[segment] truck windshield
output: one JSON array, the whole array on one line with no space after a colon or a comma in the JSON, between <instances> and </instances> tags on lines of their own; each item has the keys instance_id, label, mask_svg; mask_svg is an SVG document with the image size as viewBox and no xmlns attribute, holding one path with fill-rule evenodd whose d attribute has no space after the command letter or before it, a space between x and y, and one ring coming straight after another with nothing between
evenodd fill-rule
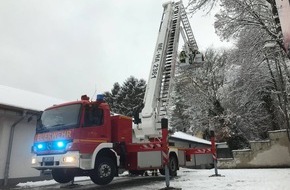
<instances>
[{"instance_id":1,"label":"truck windshield","mask_svg":"<svg viewBox=\"0 0 290 190\"><path fill-rule=\"evenodd\" d=\"M48 131L59 130L77 127L79 123L79 119L81 104L71 104L73 105L68 105L54 108L44 111L40 119L37 124L37 132L43 132Z\"/></svg>"}]
</instances>

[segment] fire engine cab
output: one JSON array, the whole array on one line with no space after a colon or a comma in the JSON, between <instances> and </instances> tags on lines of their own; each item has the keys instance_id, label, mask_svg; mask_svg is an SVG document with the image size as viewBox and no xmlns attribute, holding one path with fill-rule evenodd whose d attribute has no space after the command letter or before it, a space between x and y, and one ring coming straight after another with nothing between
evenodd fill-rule
<instances>
[{"instance_id":1,"label":"fire engine cab","mask_svg":"<svg viewBox=\"0 0 290 190\"><path fill-rule=\"evenodd\" d=\"M51 170L52 174L54 180L60 183L67 183L73 180L74 176L89 176L94 183L101 185L105 185L111 182L114 177L118 175L118 170L124 169L134 174L143 174L145 170L159 169L160 173L165 174L164 169L168 166L170 175L175 176L179 167L185 164L187 151L168 147L168 129L167 112L170 92L174 75L175 66L178 62L178 47L180 33L184 40L184 52L187 57L182 64L186 65L195 64L200 64L202 61L202 57L198 50L185 10L181 2L169 2L163 4L164 10L158 33L158 37L151 67L144 99L144 107L141 113L137 114L133 119L127 116L111 114L109 106L104 100L103 95L98 95L96 100L92 101L85 95L81 97L81 100L53 106L44 110L38 122L33 147L32 167L38 170Z\"/></svg>"}]
</instances>

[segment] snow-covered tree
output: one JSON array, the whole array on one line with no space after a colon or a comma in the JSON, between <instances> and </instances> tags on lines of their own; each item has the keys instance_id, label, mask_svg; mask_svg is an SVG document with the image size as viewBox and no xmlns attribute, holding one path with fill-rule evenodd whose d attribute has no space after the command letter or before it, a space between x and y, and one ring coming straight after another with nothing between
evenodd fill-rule
<instances>
[{"instance_id":1,"label":"snow-covered tree","mask_svg":"<svg viewBox=\"0 0 290 190\"><path fill-rule=\"evenodd\" d=\"M204 8L209 8L206 10L210 11L214 6L220 5L221 10L216 16L215 28L218 35L223 39L227 39L234 38L238 37L241 31L247 27L256 28L263 32L267 33L270 38L269 40L276 42L280 48L281 52L290 59L290 55L286 55L286 50L282 38L282 31L277 8L275 0L190 0L188 5L190 13L194 13L198 10Z\"/></svg>"},{"instance_id":2,"label":"snow-covered tree","mask_svg":"<svg viewBox=\"0 0 290 190\"><path fill-rule=\"evenodd\" d=\"M120 84L117 82L113 84L113 88L112 88L111 92L106 92L104 93L105 99L106 102L110 105L111 111L116 113L118 112L117 107L118 103L117 96L121 88Z\"/></svg>"},{"instance_id":3,"label":"snow-covered tree","mask_svg":"<svg viewBox=\"0 0 290 190\"><path fill-rule=\"evenodd\" d=\"M105 97L110 106L112 111L116 113L128 116L134 116L135 113L140 113L143 107L143 100L145 92L146 87L146 83L145 80L141 79L139 80L132 76L130 76L123 84L121 87L118 83L115 83L113 88L111 92L107 92L105 93Z\"/></svg>"},{"instance_id":4,"label":"snow-covered tree","mask_svg":"<svg viewBox=\"0 0 290 190\"><path fill-rule=\"evenodd\" d=\"M232 132L236 134L241 132L248 139L258 139L265 138L268 130L271 130L283 128L284 122L278 122L281 118L281 111L279 103L277 100L281 98L279 94L275 93L278 90L275 84L279 83L280 77L276 71L274 70L275 64L271 64L265 59L267 57L264 52L264 40L268 38L268 34L255 28L241 31L241 36L237 42L237 48L232 51L228 64L230 64L238 68L239 72L235 73L236 77L235 81L227 80L226 83L228 83L226 91L228 95L224 99L223 103L227 108L240 117L240 122L242 125L234 127Z\"/></svg>"},{"instance_id":5,"label":"snow-covered tree","mask_svg":"<svg viewBox=\"0 0 290 190\"><path fill-rule=\"evenodd\" d=\"M180 129L192 132L196 134L209 129L209 118L222 115L224 110L223 106L221 105L219 91L218 93L219 88L223 85L224 71L223 71L226 58L226 53L223 52L219 53L211 49L208 49L205 54L206 60L203 66L199 68L180 68L177 72L175 80L175 91L173 101L175 104L172 115L171 122L172 127L175 127L180 130Z\"/></svg>"},{"instance_id":6,"label":"snow-covered tree","mask_svg":"<svg viewBox=\"0 0 290 190\"><path fill-rule=\"evenodd\" d=\"M183 86L179 85L175 85L174 90L171 104L173 104L173 105L170 112L170 126L171 126L177 131L188 131L188 129L190 125L190 120L191 118L187 111L189 107L186 103L186 99L184 98L182 94Z\"/></svg>"},{"instance_id":7,"label":"snow-covered tree","mask_svg":"<svg viewBox=\"0 0 290 190\"><path fill-rule=\"evenodd\" d=\"M221 9L216 16L215 28L218 35L223 39L227 40L236 39L236 49L230 52L225 71L225 84L219 89L222 106L225 110L218 120L226 121L227 125L220 129L224 134L228 134L228 141L234 142L233 138L250 140L255 139L261 139L265 138L268 130L285 128L289 128L289 107L288 103L290 78L287 61L289 65L289 55L286 55L282 39L282 33L275 0L189 0L189 11L193 13L200 9L206 9L210 12L213 7L219 5ZM229 77L230 73L234 73L234 77Z\"/></svg>"}]
</instances>

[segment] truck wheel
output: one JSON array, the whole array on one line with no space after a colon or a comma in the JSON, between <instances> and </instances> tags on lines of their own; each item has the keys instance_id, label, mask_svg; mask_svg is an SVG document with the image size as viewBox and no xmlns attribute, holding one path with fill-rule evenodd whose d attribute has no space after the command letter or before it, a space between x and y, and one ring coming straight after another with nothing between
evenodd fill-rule
<instances>
[{"instance_id":1,"label":"truck wheel","mask_svg":"<svg viewBox=\"0 0 290 190\"><path fill-rule=\"evenodd\" d=\"M177 176L178 162L176 157L174 156L170 156L168 167L169 167L169 172L170 176Z\"/></svg>"},{"instance_id":2,"label":"truck wheel","mask_svg":"<svg viewBox=\"0 0 290 190\"><path fill-rule=\"evenodd\" d=\"M90 176L91 180L96 184L101 185L105 185L110 183L113 179L115 175L116 171L116 166L112 159L107 157L101 157L103 158L98 158L95 163L95 167L92 172Z\"/></svg>"},{"instance_id":3,"label":"truck wheel","mask_svg":"<svg viewBox=\"0 0 290 190\"><path fill-rule=\"evenodd\" d=\"M52 169L52 176L55 181L59 183L67 183L73 180L74 176L68 169Z\"/></svg>"},{"instance_id":4,"label":"truck wheel","mask_svg":"<svg viewBox=\"0 0 290 190\"><path fill-rule=\"evenodd\" d=\"M161 175L165 175L165 169L159 169L159 171Z\"/></svg>"},{"instance_id":5,"label":"truck wheel","mask_svg":"<svg viewBox=\"0 0 290 190\"><path fill-rule=\"evenodd\" d=\"M169 175L173 177L173 176L177 176L178 162L175 156L170 156L168 165L169 169ZM161 175L165 175L165 169L159 169L159 171Z\"/></svg>"}]
</instances>

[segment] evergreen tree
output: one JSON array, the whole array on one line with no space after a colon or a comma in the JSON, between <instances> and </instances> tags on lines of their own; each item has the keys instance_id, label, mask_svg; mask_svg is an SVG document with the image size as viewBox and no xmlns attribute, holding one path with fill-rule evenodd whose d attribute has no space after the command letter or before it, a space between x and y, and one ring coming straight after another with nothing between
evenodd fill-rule
<instances>
[{"instance_id":1,"label":"evergreen tree","mask_svg":"<svg viewBox=\"0 0 290 190\"><path fill-rule=\"evenodd\" d=\"M111 91L112 92L105 92L104 94L105 100L110 106L112 112L116 112L117 114L118 110L116 108L117 103L118 105L117 96L121 88L120 84L117 82L115 83L114 83L113 87Z\"/></svg>"},{"instance_id":2,"label":"evergreen tree","mask_svg":"<svg viewBox=\"0 0 290 190\"><path fill-rule=\"evenodd\" d=\"M143 100L145 92L146 87L146 83L145 80L141 79L139 80L132 76L130 76L123 84L121 87L118 83L115 83L113 89L109 92L105 92L105 99L109 104L111 108L112 112L132 117L135 112L140 113L143 107Z\"/></svg>"},{"instance_id":3,"label":"evergreen tree","mask_svg":"<svg viewBox=\"0 0 290 190\"><path fill-rule=\"evenodd\" d=\"M186 111L188 108L188 106L185 101L181 93L182 89L182 86L178 85L176 85L174 91L172 100L174 103L174 105L170 115L170 126L174 128L174 130L179 131L187 131L188 127L189 125L190 127L190 117L187 113Z\"/></svg>"}]
</instances>

